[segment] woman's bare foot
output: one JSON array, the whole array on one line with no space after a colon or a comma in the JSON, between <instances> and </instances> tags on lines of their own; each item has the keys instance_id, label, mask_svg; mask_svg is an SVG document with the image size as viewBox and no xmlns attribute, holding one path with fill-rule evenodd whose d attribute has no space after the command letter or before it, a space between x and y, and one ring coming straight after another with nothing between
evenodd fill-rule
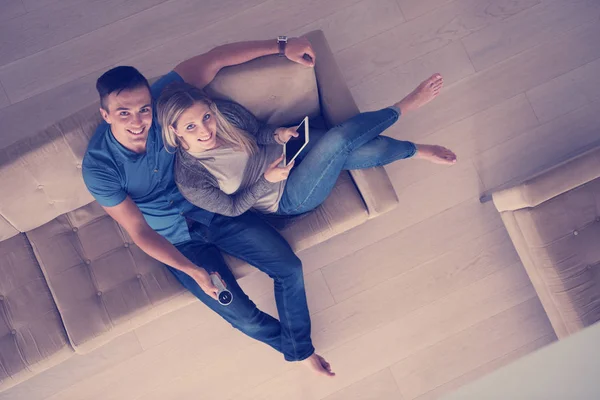
<instances>
[{"instance_id":1,"label":"woman's bare foot","mask_svg":"<svg viewBox=\"0 0 600 400\"><path fill-rule=\"evenodd\" d=\"M416 89L399 102L394 105L399 108L403 114L404 113L417 109L434 99L439 93L443 85L443 78L441 74L437 73L421 83Z\"/></svg>"},{"instance_id":2,"label":"woman's bare foot","mask_svg":"<svg viewBox=\"0 0 600 400\"><path fill-rule=\"evenodd\" d=\"M457 160L455 153L448 149L444 147L436 145L426 145L416 144L417 150L414 157L418 159L423 159L437 164L450 165L455 164Z\"/></svg>"},{"instance_id":3,"label":"woman's bare foot","mask_svg":"<svg viewBox=\"0 0 600 400\"><path fill-rule=\"evenodd\" d=\"M332 372L330 364L321 356L315 353L314 353L307 359L300 361L310 369L321 375L332 377L336 374Z\"/></svg>"}]
</instances>

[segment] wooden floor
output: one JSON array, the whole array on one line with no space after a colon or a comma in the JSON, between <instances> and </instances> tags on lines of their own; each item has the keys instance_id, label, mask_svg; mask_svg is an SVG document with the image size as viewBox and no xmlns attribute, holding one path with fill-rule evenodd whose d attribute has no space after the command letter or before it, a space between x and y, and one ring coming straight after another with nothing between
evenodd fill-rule
<instances>
[{"instance_id":1,"label":"wooden floor","mask_svg":"<svg viewBox=\"0 0 600 400\"><path fill-rule=\"evenodd\" d=\"M251 38L273 38L279 34L298 34L317 28L324 29L343 72L362 111L373 109L395 102L431 73L440 72L445 76L445 90L433 103L399 121L388 133L394 137L452 147L460 158L454 167L433 166L419 161L403 161L387 168L400 198L400 208L301 254L305 266L315 345L331 362L338 375L334 380L315 377L297 365L285 363L280 355L235 331L200 304L193 304L127 334L87 356L77 356L0 395L0 399L53 400L253 399L318 400L432 399L556 340L552 329L493 205L478 202L481 193L529 174L598 139L600 131L600 2L594 0L167 0L4 0L0 1L0 121L2 141L11 143L96 100L93 84L99 73L116 64L133 64L150 77L169 71L177 62L222 43ZM264 310L275 313L271 284L263 274L245 277L241 284Z\"/></svg>"}]
</instances>

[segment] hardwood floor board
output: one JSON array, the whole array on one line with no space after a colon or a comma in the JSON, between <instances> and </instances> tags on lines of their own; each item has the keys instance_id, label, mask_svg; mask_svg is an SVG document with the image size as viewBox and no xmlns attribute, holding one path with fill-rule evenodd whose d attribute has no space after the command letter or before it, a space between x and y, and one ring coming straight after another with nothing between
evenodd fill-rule
<instances>
[{"instance_id":1,"label":"hardwood floor board","mask_svg":"<svg viewBox=\"0 0 600 400\"><path fill-rule=\"evenodd\" d=\"M484 232L495 228L495 216L485 221L483 210L478 210L474 213L465 215L466 219L461 222L462 226L456 226L454 220L451 224L444 218L453 213L452 219L463 213L453 207L469 199L477 199L481 189L475 169L470 162L463 166L454 166L440 173L405 188L399 193L400 203L397 209L402 213L401 219L408 227L391 236L381 239L372 245L356 251L322 268L325 276L336 302L360 292L399 273L398 268L410 265L417 260L423 262L438 255L450 246L469 242L473 231L480 230ZM438 218L447 209L449 213ZM426 226L430 229L426 232L421 230ZM468 232L463 229L472 224ZM439 221L434 227L432 221Z\"/></svg>"},{"instance_id":2,"label":"hardwood floor board","mask_svg":"<svg viewBox=\"0 0 600 400\"><path fill-rule=\"evenodd\" d=\"M323 400L404 400L401 396L392 374L388 368L383 370L365 378L343 389L324 398Z\"/></svg>"},{"instance_id":3,"label":"hardwood floor board","mask_svg":"<svg viewBox=\"0 0 600 400\"><path fill-rule=\"evenodd\" d=\"M398 65L443 47L471 33L497 21L518 13L539 3L540 0L519 0L515 1L503 0L454 0L418 18L411 20L392 29L349 48L336 55L337 60L350 87L381 74Z\"/></svg>"},{"instance_id":4,"label":"hardwood floor board","mask_svg":"<svg viewBox=\"0 0 600 400\"><path fill-rule=\"evenodd\" d=\"M389 323L338 347L324 354L337 373L336 379L322 379L300 366L295 367L245 393L243 399L274 399L303 400L320 399L339 390L446 338L495 315L500 314L497 318L498 325L512 317L510 309L534 297L534 292L521 265L505 269L489 277L417 310L403 318Z\"/></svg>"},{"instance_id":5,"label":"hardwood floor board","mask_svg":"<svg viewBox=\"0 0 600 400\"><path fill-rule=\"evenodd\" d=\"M17 17L26 13L26 10L21 0L3 0L0 4L0 21L3 25L12 19Z\"/></svg>"},{"instance_id":6,"label":"hardwood floor board","mask_svg":"<svg viewBox=\"0 0 600 400\"><path fill-rule=\"evenodd\" d=\"M539 125L538 121L529 102L524 94L520 94L485 110L443 128L431 134L422 136L422 132L406 131L400 128L393 130L393 137L412 141L418 143L435 144L444 146L454 151L457 155L459 164L469 162L473 157ZM396 189L401 191L406 187L416 182L422 181L451 167L442 167L433 163L416 161L409 166L400 162L387 170Z\"/></svg>"},{"instance_id":7,"label":"hardwood floor board","mask_svg":"<svg viewBox=\"0 0 600 400\"><path fill-rule=\"evenodd\" d=\"M600 71L600 59L591 62L569 72L544 83L526 92L526 94L536 114L540 121L545 122L557 117L575 110L588 104L600 100L600 74L596 71Z\"/></svg>"},{"instance_id":8,"label":"hardwood floor board","mask_svg":"<svg viewBox=\"0 0 600 400\"><path fill-rule=\"evenodd\" d=\"M579 109L550 121L545 124L526 132L475 157L474 161L481 179L487 191L527 178L564 160L577 152L583 151L598 140L598 133L600 129L600 116L598 112L599 103L592 103Z\"/></svg>"},{"instance_id":9,"label":"hardwood floor board","mask_svg":"<svg viewBox=\"0 0 600 400\"><path fill-rule=\"evenodd\" d=\"M597 44L597 37L600 37L600 24L590 23L578 27L554 41L542 44L508 59L445 88L435 100L428 105L405 116L397 126L406 131L421 132L428 134L497 104L535 87L583 65L600 58L600 48Z\"/></svg>"},{"instance_id":10,"label":"hardwood floor board","mask_svg":"<svg viewBox=\"0 0 600 400\"><path fill-rule=\"evenodd\" d=\"M474 369L481 367L553 332L552 328L538 298L532 298L511 310L511 316L506 318L505 323L498 323L496 315L492 317L409 357L392 366L391 370L405 399L413 399Z\"/></svg>"},{"instance_id":11,"label":"hardwood floor board","mask_svg":"<svg viewBox=\"0 0 600 400\"><path fill-rule=\"evenodd\" d=\"M143 351L134 333L130 332L116 338L107 344L85 355L77 354L60 364L38 374L16 386L0 393L0 400L43 400L69 387L78 381L102 372L126 360L139 354Z\"/></svg>"},{"instance_id":12,"label":"hardwood floor board","mask_svg":"<svg viewBox=\"0 0 600 400\"><path fill-rule=\"evenodd\" d=\"M432 303L449 294L462 289L497 272L519 263L518 258L506 233L500 228L488 234L485 234L467 243L453 246L451 250L444 249L431 259L424 255L420 260L408 259L396 268L397 274L330 308L313 316L313 336L318 349L328 350L364 334L378 327L395 320L401 319L414 310ZM366 273L377 274L380 266L375 263L373 266L364 266Z\"/></svg>"},{"instance_id":13,"label":"hardwood floor board","mask_svg":"<svg viewBox=\"0 0 600 400\"><path fill-rule=\"evenodd\" d=\"M600 3L594 0L576 0L567 2L552 0L544 0L542 3L523 12L480 30L462 39L468 53L476 69L480 71L532 47L545 42L552 42L556 37L593 20L597 20L600 16Z\"/></svg>"},{"instance_id":14,"label":"hardwood floor board","mask_svg":"<svg viewBox=\"0 0 600 400\"><path fill-rule=\"evenodd\" d=\"M228 17L235 11L240 11L258 4L265 0L205 0L201 8L193 0L173 0L136 14L128 18L120 20L89 33L9 64L0 68L0 79L6 90L9 98L13 104L88 74L102 68L107 68L114 64L196 30L198 26L211 24ZM143 29L151 26L153 29Z\"/></svg>"},{"instance_id":15,"label":"hardwood floor board","mask_svg":"<svg viewBox=\"0 0 600 400\"><path fill-rule=\"evenodd\" d=\"M0 44L0 66L5 65L49 48L140 12L166 1L167 0L144 0L132 2L125 0L112 0L85 2L78 0L63 0L42 8L36 9L18 17L4 22L0 26Z\"/></svg>"},{"instance_id":16,"label":"hardwood floor board","mask_svg":"<svg viewBox=\"0 0 600 400\"><path fill-rule=\"evenodd\" d=\"M445 395L466 384L474 381L494 371L544 347L552 343L557 340L553 330L551 333L544 336L503 356L472 370L449 382L439 386L417 397L416 400L435 400Z\"/></svg>"},{"instance_id":17,"label":"hardwood floor board","mask_svg":"<svg viewBox=\"0 0 600 400\"><path fill-rule=\"evenodd\" d=\"M397 0L400 7L403 13L407 20L413 19L433 10L450 2L452 0Z\"/></svg>"},{"instance_id":18,"label":"hardwood floor board","mask_svg":"<svg viewBox=\"0 0 600 400\"><path fill-rule=\"evenodd\" d=\"M351 88L353 96L361 110L366 111L387 107L397 102L412 91L421 82L435 73L442 73L445 85L450 85L474 73L474 69L461 43L456 41L420 57L413 59L369 80L363 82Z\"/></svg>"},{"instance_id":19,"label":"hardwood floor board","mask_svg":"<svg viewBox=\"0 0 600 400\"><path fill-rule=\"evenodd\" d=\"M327 38L329 44L333 52L337 52L394 27L404 22L404 18L395 0L364 0L360 2L341 9L336 13L294 30L289 33L290 36L297 36L310 31L318 29L323 30Z\"/></svg>"}]
</instances>

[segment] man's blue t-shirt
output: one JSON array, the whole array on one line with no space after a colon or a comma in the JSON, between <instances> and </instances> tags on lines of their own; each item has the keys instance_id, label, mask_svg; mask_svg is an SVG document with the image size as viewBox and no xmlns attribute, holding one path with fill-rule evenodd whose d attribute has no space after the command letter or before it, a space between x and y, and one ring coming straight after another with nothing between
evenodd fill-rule
<instances>
[{"instance_id":1,"label":"man's blue t-shirt","mask_svg":"<svg viewBox=\"0 0 600 400\"><path fill-rule=\"evenodd\" d=\"M175 183L173 170L175 154L167 152L163 143L160 124L158 124L155 111L153 111L153 122L148 134L145 153L138 154L122 146L113 136L109 126L105 121L99 125L89 143L82 165L83 178L88 189L101 206L110 207L118 205L128 196L136 203L150 227L174 244L181 243L190 240L186 217L204 224L208 226L214 214L191 204L180 193ZM172 71L158 80L151 88L153 103L165 86L172 82L184 81L176 72Z\"/></svg>"}]
</instances>

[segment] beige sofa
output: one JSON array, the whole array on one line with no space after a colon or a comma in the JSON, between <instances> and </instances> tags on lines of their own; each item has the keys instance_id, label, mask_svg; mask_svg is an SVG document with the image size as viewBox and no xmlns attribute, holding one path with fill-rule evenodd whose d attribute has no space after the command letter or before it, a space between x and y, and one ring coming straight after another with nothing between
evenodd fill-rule
<instances>
[{"instance_id":1,"label":"beige sofa","mask_svg":"<svg viewBox=\"0 0 600 400\"><path fill-rule=\"evenodd\" d=\"M78 353L85 353L142 324L197 300L186 291L163 266L143 253L93 199L84 186L81 175L81 162L89 139L99 121L98 104L93 104L32 137L0 150L0 299L0 390L10 387ZM303 67L276 56L267 57L221 71L209 89L213 95L232 98L242 103L261 118L277 124L294 123L306 114L331 126L357 114L358 110L344 81L321 31L308 33L317 55L316 69ZM330 198L312 214L292 221L280 230L296 251L311 247L393 208L398 200L386 173L382 167L342 174ZM250 273L253 269L238 260L227 258L237 278Z\"/></svg>"},{"instance_id":2,"label":"beige sofa","mask_svg":"<svg viewBox=\"0 0 600 400\"><path fill-rule=\"evenodd\" d=\"M518 253L558 337L564 338L600 320L600 146L560 164L514 187L493 193L492 197Z\"/></svg>"}]
</instances>

